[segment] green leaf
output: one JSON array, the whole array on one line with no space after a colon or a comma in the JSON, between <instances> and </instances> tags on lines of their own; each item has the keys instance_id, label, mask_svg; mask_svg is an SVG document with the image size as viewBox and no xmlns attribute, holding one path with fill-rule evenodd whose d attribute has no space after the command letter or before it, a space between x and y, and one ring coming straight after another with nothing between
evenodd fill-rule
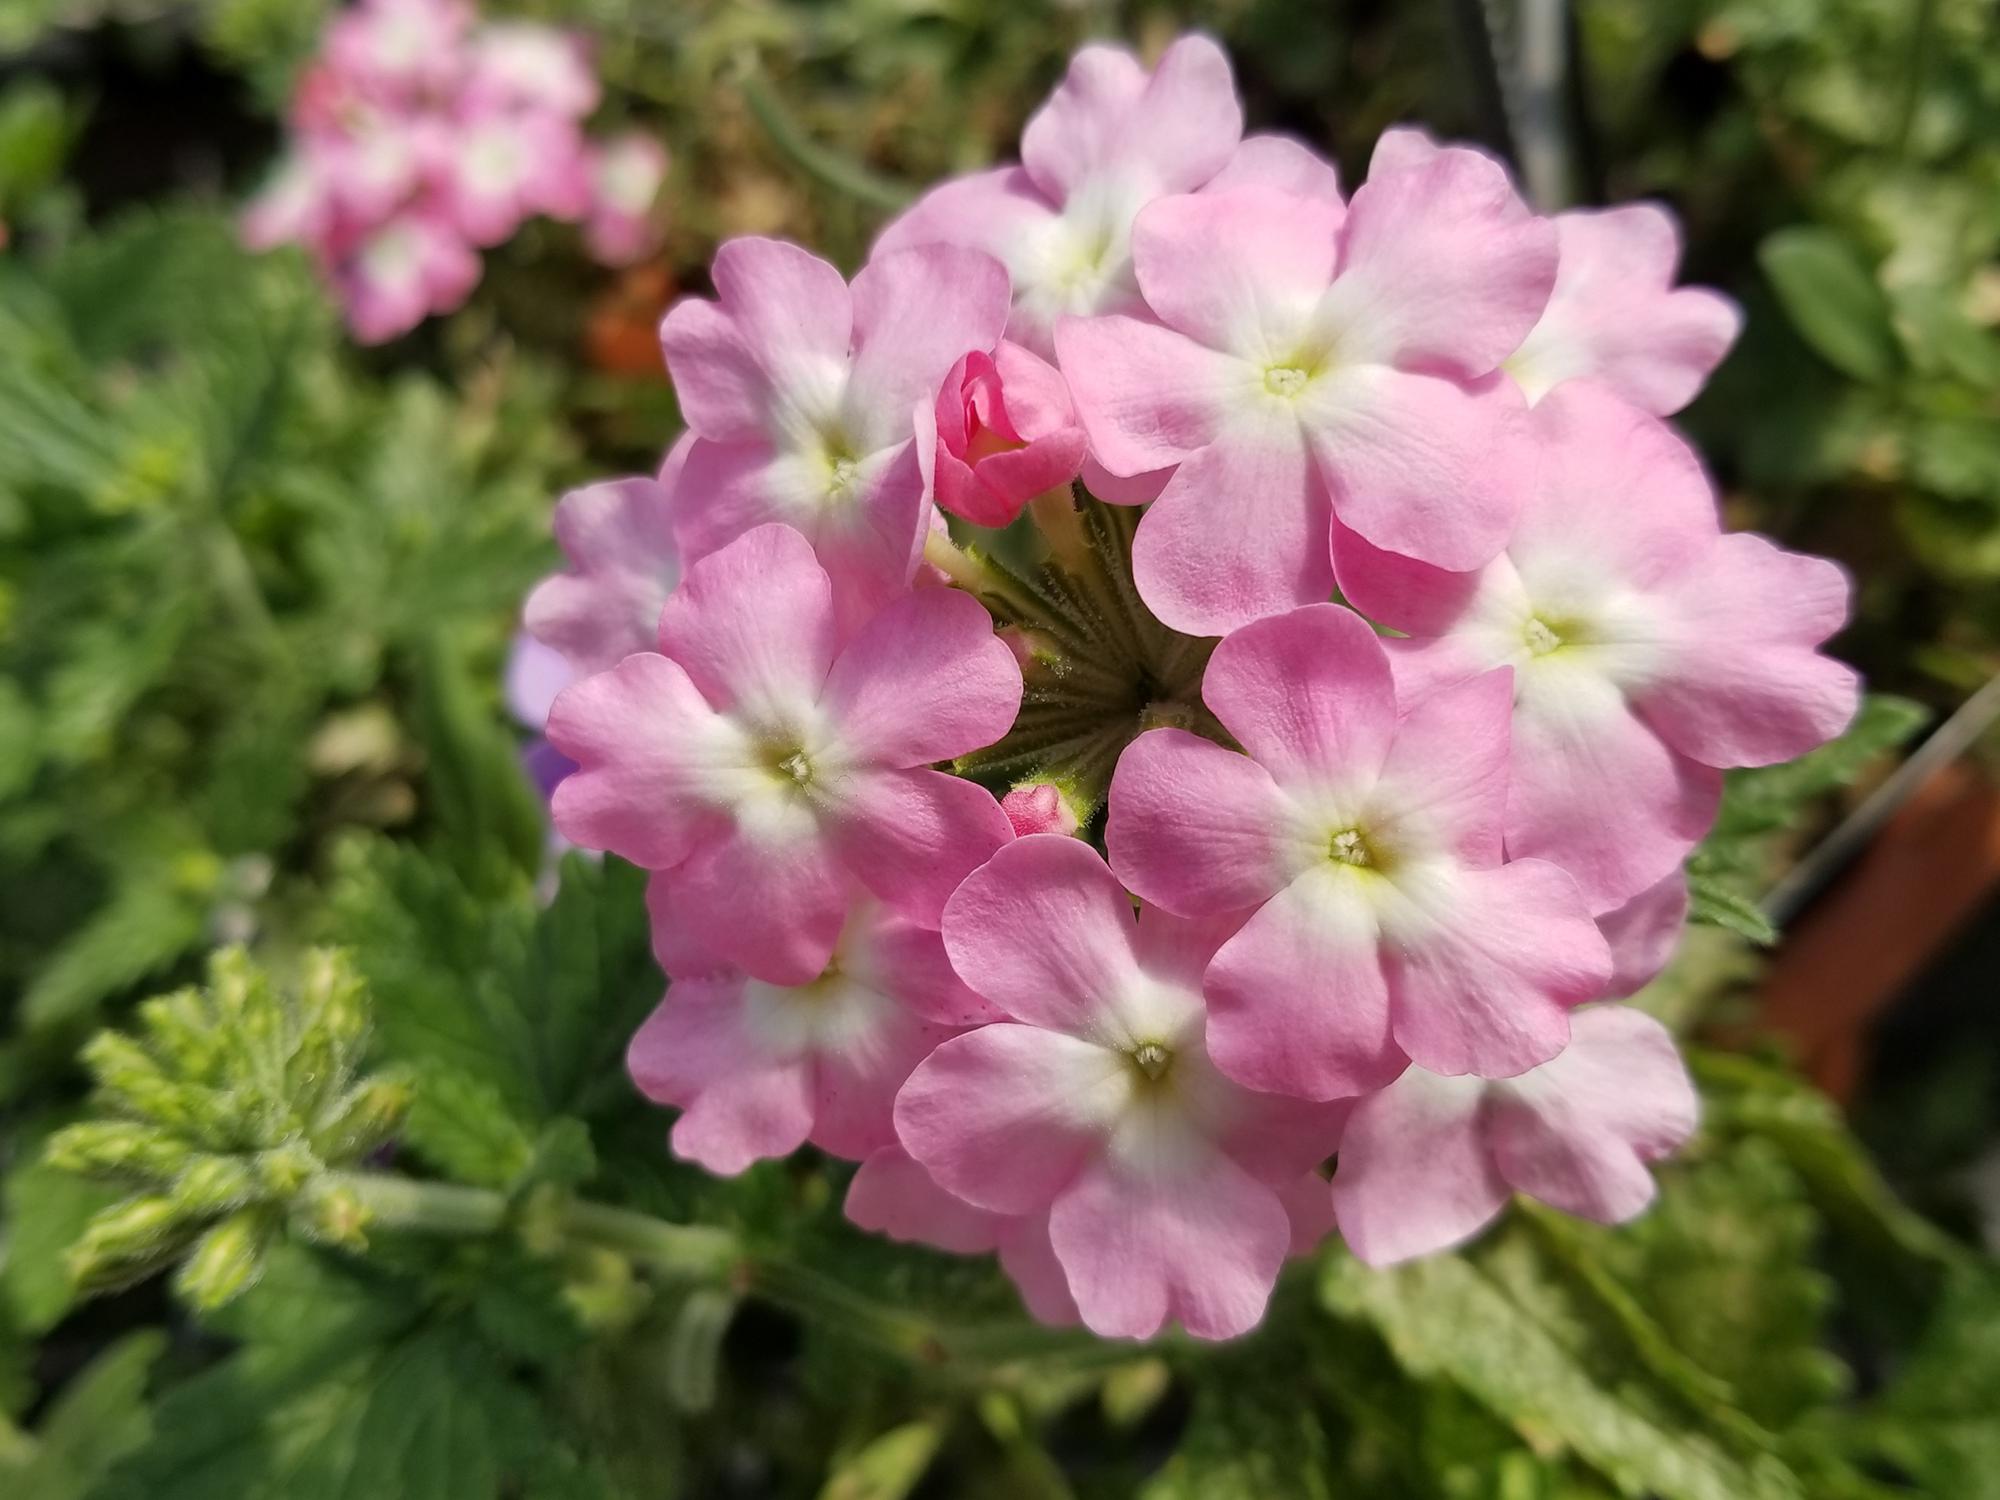
<instances>
[{"instance_id":1,"label":"green leaf","mask_svg":"<svg viewBox=\"0 0 2000 1500\"><path fill-rule=\"evenodd\" d=\"M905 1500L924 1478L944 1438L943 1419L933 1417L907 1422L879 1435L834 1467L819 1492L818 1500Z\"/></svg>"},{"instance_id":2,"label":"green leaf","mask_svg":"<svg viewBox=\"0 0 2000 1500\"><path fill-rule=\"evenodd\" d=\"M374 993L381 1035L390 1054L424 1072L440 1069L480 1081L531 1135L563 1114L584 1117L632 1098L619 1059L631 1033L664 988L651 957L643 895L644 874L617 860L594 862L577 854L564 862L556 898L543 910L524 884L506 900L479 900L450 869L405 847L379 844L349 853L350 868L338 894L334 938L353 949ZM439 1107L472 1108L462 1089Z\"/></svg>"},{"instance_id":3,"label":"green leaf","mask_svg":"<svg viewBox=\"0 0 2000 1500\"><path fill-rule=\"evenodd\" d=\"M38 1152L25 1157L7 1176L4 1191L6 1233L0 1244L0 1293L22 1330L36 1335L54 1326L77 1301L64 1258L92 1216L124 1196L124 1189L84 1179L42 1164Z\"/></svg>"},{"instance_id":4,"label":"green leaf","mask_svg":"<svg viewBox=\"0 0 2000 1500\"><path fill-rule=\"evenodd\" d=\"M158 1404L153 1439L120 1464L92 1500L374 1500L499 1500L521 1476L536 1469L552 1441L535 1404L461 1322L426 1320L411 1303L384 1284L302 1268L296 1260L289 1268L275 1265L232 1322L255 1335L242 1353L178 1386ZM331 1309L298 1301L317 1282L333 1293Z\"/></svg>"},{"instance_id":5,"label":"green leaf","mask_svg":"<svg viewBox=\"0 0 2000 1500\"><path fill-rule=\"evenodd\" d=\"M1955 1500L2000 1500L2000 1270L1988 1265L1965 1270L1951 1279L1911 1360L1863 1420L1860 1441L1914 1477L1930 1494Z\"/></svg>"},{"instance_id":6,"label":"green leaf","mask_svg":"<svg viewBox=\"0 0 2000 1500\"><path fill-rule=\"evenodd\" d=\"M33 1459L11 1479L10 1494L18 1500L84 1500L101 1477L150 1438L153 1428L146 1398L149 1375L168 1345L165 1333L149 1328L129 1335L107 1348L65 1388L36 1433L38 1445Z\"/></svg>"},{"instance_id":7,"label":"green leaf","mask_svg":"<svg viewBox=\"0 0 2000 1500\"><path fill-rule=\"evenodd\" d=\"M1759 248L1759 260L1794 326L1818 354L1844 373L1867 383L1892 379L1900 366L1900 354L1885 296L1866 263L1848 242L1831 230L1815 226L1784 229L1767 237Z\"/></svg>"},{"instance_id":8,"label":"green leaf","mask_svg":"<svg viewBox=\"0 0 2000 1500\"><path fill-rule=\"evenodd\" d=\"M1777 930L1756 903L1727 889L1718 878L1699 870L1689 872L1690 919L1726 928L1759 945L1769 945L1776 941Z\"/></svg>"},{"instance_id":9,"label":"green leaf","mask_svg":"<svg viewBox=\"0 0 2000 1500\"><path fill-rule=\"evenodd\" d=\"M482 1080L448 1066L434 1065L420 1069L404 1134L410 1145L427 1160L458 1182L506 1189L518 1181L533 1160L533 1141L498 1090Z\"/></svg>"},{"instance_id":10,"label":"green leaf","mask_svg":"<svg viewBox=\"0 0 2000 1500\"><path fill-rule=\"evenodd\" d=\"M546 842L546 814L520 764L513 737L481 703L459 658L433 636L418 654L419 721L428 757L425 774L433 811L456 862L474 887L487 892L505 890L510 880L532 875L541 860Z\"/></svg>"},{"instance_id":11,"label":"green leaf","mask_svg":"<svg viewBox=\"0 0 2000 1500\"><path fill-rule=\"evenodd\" d=\"M1284 1495L1289 1500L1330 1500L1347 1490L1336 1482L1331 1444L1313 1403L1297 1399L1297 1384L1279 1400L1269 1384L1247 1380L1209 1379L1197 1384L1194 1409L1185 1432L1170 1459L1140 1492L1141 1500L1257 1500Z\"/></svg>"},{"instance_id":12,"label":"green leaf","mask_svg":"<svg viewBox=\"0 0 2000 1500\"><path fill-rule=\"evenodd\" d=\"M1331 1257L1325 1265L1321 1292L1331 1310L1377 1328L1403 1367L1416 1376L1449 1379L1506 1421L1539 1453L1571 1451L1602 1473L1625 1495L1663 1500L1804 1500L1796 1481L1774 1461L1740 1458L1710 1433L1676 1416L1662 1400L1638 1400L1640 1384L1632 1379L1610 1388L1561 1330L1467 1258L1446 1255L1389 1270L1373 1270L1346 1256Z\"/></svg>"}]
</instances>

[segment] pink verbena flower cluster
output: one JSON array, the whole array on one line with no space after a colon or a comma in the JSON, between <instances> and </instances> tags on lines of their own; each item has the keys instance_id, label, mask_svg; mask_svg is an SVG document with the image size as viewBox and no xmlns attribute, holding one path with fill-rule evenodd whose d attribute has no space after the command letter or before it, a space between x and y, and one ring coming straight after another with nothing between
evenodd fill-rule
<instances>
[{"instance_id":1,"label":"pink verbena flower cluster","mask_svg":"<svg viewBox=\"0 0 2000 1500\"><path fill-rule=\"evenodd\" d=\"M664 148L638 133L592 142L582 124L599 104L600 86L581 38L529 22L476 22L465 0L362 0L330 21L319 56L301 77L290 110L291 143L271 181L244 213L242 233L253 249L294 242L308 248L340 298L353 333L364 342L382 342L464 302L481 273L479 249L504 242L534 214L581 222L590 252L609 264L624 264L650 253L655 239L649 212L667 168Z\"/></svg>"},{"instance_id":2,"label":"pink verbena flower cluster","mask_svg":"<svg viewBox=\"0 0 2000 1500\"><path fill-rule=\"evenodd\" d=\"M689 427L658 475L574 492L556 514L568 566L528 600L526 627L578 676L549 714L548 739L575 767L552 794L561 834L649 868L656 951L672 987L629 1051L638 1086L678 1111L673 1150L724 1174L810 1144L859 1163L847 1204L857 1224L958 1252L995 1251L1037 1317L1140 1338L1175 1320L1202 1338L1237 1335L1259 1320L1282 1262L1333 1230L1374 1264L1437 1250L1478 1232L1516 1191L1604 1222L1638 1213L1654 1192L1648 1166L1688 1138L1697 1104L1671 1038L1625 998L1665 966L1688 912L1682 864L1715 816L1722 769L1793 758L1841 731L1857 705L1854 675L1817 649L1843 622L1848 585L1834 566L1725 530L1700 464L1661 417L1690 398L1733 339L1737 314L1714 293L1674 288L1671 223L1651 207L1537 218L1489 157L1392 131L1351 196L1304 146L1241 134L1241 114L1220 49L1189 37L1148 70L1122 50L1087 47L1024 134L1022 164L943 185L891 226L852 283L799 247L749 238L720 249L711 300L683 300L663 322L664 351Z\"/></svg>"}]
</instances>

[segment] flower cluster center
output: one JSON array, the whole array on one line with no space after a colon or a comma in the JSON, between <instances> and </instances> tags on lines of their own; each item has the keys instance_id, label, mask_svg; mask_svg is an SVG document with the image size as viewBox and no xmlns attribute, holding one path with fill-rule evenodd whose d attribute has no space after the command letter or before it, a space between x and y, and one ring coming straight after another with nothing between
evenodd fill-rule
<instances>
[{"instance_id":1,"label":"flower cluster center","mask_svg":"<svg viewBox=\"0 0 2000 1500\"><path fill-rule=\"evenodd\" d=\"M1376 862L1374 853L1364 834L1358 829L1349 828L1333 834L1328 843L1328 857L1335 862L1364 868L1373 866Z\"/></svg>"},{"instance_id":2,"label":"flower cluster center","mask_svg":"<svg viewBox=\"0 0 2000 1500\"><path fill-rule=\"evenodd\" d=\"M1296 365L1278 365L1267 368L1264 374L1264 386L1271 394L1287 399L1297 397L1305 388L1310 378L1306 370Z\"/></svg>"},{"instance_id":3,"label":"flower cluster center","mask_svg":"<svg viewBox=\"0 0 2000 1500\"><path fill-rule=\"evenodd\" d=\"M1172 1068L1174 1057L1173 1050L1158 1041L1148 1041L1138 1045L1129 1053L1132 1064L1148 1082L1157 1084L1163 1080Z\"/></svg>"}]
</instances>

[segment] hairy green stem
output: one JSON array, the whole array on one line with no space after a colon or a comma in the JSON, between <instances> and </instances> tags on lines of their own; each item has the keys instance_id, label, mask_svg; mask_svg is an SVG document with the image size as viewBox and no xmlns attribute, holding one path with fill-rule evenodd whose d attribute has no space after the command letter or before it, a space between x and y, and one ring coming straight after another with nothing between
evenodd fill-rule
<instances>
[{"instance_id":1,"label":"hairy green stem","mask_svg":"<svg viewBox=\"0 0 2000 1500\"><path fill-rule=\"evenodd\" d=\"M885 1302L793 1261L751 1249L729 1231L711 1226L673 1223L644 1213L586 1200L571 1200L556 1207L551 1225L563 1244L616 1252L657 1275L683 1283L705 1284L761 1299L885 1353L929 1367L956 1366L986 1375L1006 1363L1055 1358L1071 1364L1130 1358L1130 1350L1099 1342L1074 1330L1013 1323L957 1326L938 1322L905 1306ZM483 1238L508 1231L514 1207L506 1195L492 1190L366 1171L329 1174L328 1186L350 1192L365 1209L372 1227L452 1238Z\"/></svg>"}]
</instances>

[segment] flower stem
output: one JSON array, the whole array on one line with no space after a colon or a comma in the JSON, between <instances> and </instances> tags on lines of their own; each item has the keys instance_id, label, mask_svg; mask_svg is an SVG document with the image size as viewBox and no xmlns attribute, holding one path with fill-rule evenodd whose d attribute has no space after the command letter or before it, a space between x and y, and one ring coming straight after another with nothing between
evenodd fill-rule
<instances>
[{"instance_id":1,"label":"flower stem","mask_svg":"<svg viewBox=\"0 0 2000 1500\"><path fill-rule=\"evenodd\" d=\"M585 1200L571 1200L557 1207L552 1223L560 1240L574 1246L610 1250L663 1277L684 1283L706 1284L757 1297L877 1350L917 1364L990 1374L998 1367L1027 1360L1058 1358L1069 1364L1131 1358L1129 1349L1102 1343L1075 1330L1009 1322L987 1326L942 1324L904 1305L885 1302L784 1257L749 1249L732 1232L712 1226L673 1223L641 1212ZM506 1195L492 1190L366 1171L329 1174L328 1185L349 1191L365 1208L373 1227L453 1238L481 1238L507 1231L513 1206Z\"/></svg>"}]
</instances>

